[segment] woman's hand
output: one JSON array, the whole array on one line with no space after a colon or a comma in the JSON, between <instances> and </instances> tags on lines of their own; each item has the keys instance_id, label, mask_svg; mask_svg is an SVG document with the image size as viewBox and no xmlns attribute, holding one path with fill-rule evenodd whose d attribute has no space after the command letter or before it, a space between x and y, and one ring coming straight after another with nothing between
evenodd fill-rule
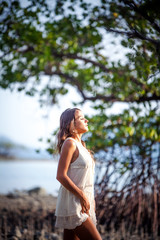
<instances>
[{"instance_id":1,"label":"woman's hand","mask_svg":"<svg viewBox=\"0 0 160 240\"><path fill-rule=\"evenodd\" d=\"M80 199L80 201L82 209L82 211L81 209L82 213L85 213L89 215L90 204L86 196L85 195L84 193L83 195Z\"/></svg>"}]
</instances>

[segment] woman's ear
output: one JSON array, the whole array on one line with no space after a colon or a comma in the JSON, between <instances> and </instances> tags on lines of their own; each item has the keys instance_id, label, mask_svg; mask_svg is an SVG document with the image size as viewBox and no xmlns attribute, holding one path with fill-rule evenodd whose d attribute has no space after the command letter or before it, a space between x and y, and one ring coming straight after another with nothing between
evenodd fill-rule
<instances>
[{"instance_id":1,"label":"woman's ear","mask_svg":"<svg viewBox=\"0 0 160 240\"><path fill-rule=\"evenodd\" d=\"M77 131L75 127L75 123L74 119L73 119L70 124L70 128L69 129L71 134L77 133Z\"/></svg>"}]
</instances>

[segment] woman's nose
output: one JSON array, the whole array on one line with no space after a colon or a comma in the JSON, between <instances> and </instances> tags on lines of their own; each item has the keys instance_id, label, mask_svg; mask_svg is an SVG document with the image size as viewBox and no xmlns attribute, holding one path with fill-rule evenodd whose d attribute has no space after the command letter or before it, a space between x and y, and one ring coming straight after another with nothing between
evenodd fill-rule
<instances>
[{"instance_id":1,"label":"woman's nose","mask_svg":"<svg viewBox=\"0 0 160 240\"><path fill-rule=\"evenodd\" d=\"M85 122L88 122L87 118L86 120L85 118Z\"/></svg>"}]
</instances>

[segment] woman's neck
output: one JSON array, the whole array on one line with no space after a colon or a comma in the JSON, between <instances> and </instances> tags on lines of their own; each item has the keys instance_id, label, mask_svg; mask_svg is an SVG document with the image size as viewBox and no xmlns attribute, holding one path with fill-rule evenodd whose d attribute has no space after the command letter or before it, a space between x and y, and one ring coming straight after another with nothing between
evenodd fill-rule
<instances>
[{"instance_id":1,"label":"woman's neck","mask_svg":"<svg viewBox=\"0 0 160 240\"><path fill-rule=\"evenodd\" d=\"M73 137L71 138L74 138L76 141L81 142L81 140L82 134L76 134L71 136Z\"/></svg>"}]
</instances>

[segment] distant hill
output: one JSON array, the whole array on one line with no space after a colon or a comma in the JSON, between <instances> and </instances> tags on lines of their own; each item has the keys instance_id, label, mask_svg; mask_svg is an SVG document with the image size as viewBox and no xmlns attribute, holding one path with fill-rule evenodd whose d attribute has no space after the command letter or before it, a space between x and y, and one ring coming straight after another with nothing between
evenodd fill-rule
<instances>
[{"instance_id":1,"label":"distant hill","mask_svg":"<svg viewBox=\"0 0 160 240\"><path fill-rule=\"evenodd\" d=\"M40 150L39 153L36 149L28 147L27 147L23 145L18 144L14 142L10 139L4 136L0 136L0 158L7 159L43 159L53 159L53 155L52 157L45 149Z\"/></svg>"}]
</instances>

